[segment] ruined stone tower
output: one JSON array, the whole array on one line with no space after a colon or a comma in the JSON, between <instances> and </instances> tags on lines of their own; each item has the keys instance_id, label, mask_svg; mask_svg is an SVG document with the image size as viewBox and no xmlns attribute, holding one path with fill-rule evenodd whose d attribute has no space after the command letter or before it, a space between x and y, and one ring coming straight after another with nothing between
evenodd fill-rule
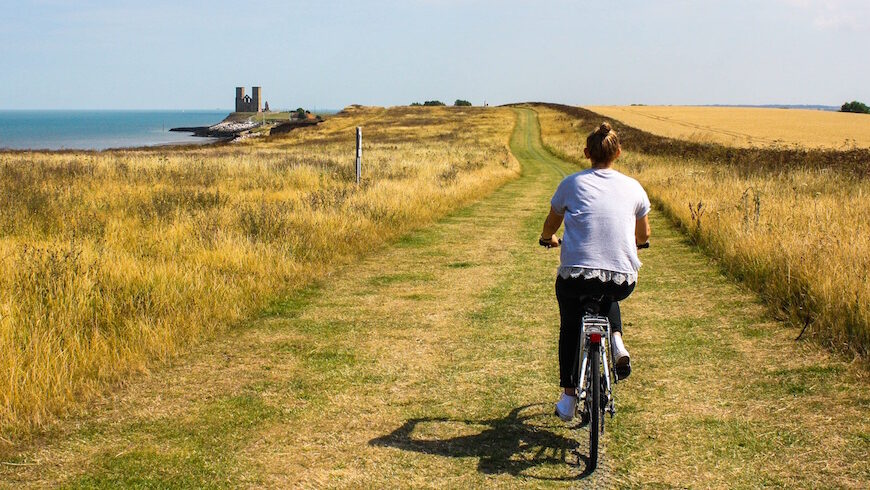
<instances>
[{"instance_id":1,"label":"ruined stone tower","mask_svg":"<svg viewBox=\"0 0 870 490\"><path fill-rule=\"evenodd\" d=\"M235 110L237 112L261 112L262 94L261 87L255 85L252 89L252 96L245 95L245 87L236 87Z\"/></svg>"},{"instance_id":2,"label":"ruined stone tower","mask_svg":"<svg viewBox=\"0 0 870 490\"><path fill-rule=\"evenodd\" d=\"M254 104L255 109L256 107L256 112L260 112L262 107L261 87L255 85L252 89L252 101Z\"/></svg>"}]
</instances>

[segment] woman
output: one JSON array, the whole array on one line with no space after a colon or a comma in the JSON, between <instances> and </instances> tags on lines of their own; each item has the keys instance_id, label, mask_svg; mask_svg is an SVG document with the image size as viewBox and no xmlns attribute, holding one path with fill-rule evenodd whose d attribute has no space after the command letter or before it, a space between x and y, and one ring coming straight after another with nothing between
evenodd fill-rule
<instances>
[{"instance_id":1,"label":"woman","mask_svg":"<svg viewBox=\"0 0 870 490\"><path fill-rule=\"evenodd\" d=\"M614 367L621 380L630 374L630 358L622 340L622 325L618 302L628 297L634 289L641 264L637 255L637 245L646 243L651 234L648 218L651 203L639 182L611 168L621 152L617 133L606 122L587 137L585 155L592 163L592 168L568 176L559 185L551 201L551 208L543 228L539 244L550 247L561 246L560 265L556 282L556 295L559 306L561 323L559 345L560 384L564 391L556 406L556 413L563 421L571 421L575 412L578 363L577 354L581 316L580 297L607 295L615 300L606 312L611 324ZM564 220L565 230L562 242L554 235Z\"/></svg>"}]
</instances>

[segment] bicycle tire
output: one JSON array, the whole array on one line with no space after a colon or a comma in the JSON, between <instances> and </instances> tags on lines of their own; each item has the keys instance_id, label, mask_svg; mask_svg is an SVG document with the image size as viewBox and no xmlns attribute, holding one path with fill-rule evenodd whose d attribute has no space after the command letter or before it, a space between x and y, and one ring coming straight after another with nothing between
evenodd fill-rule
<instances>
[{"instance_id":1,"label":"bicycle tire","mask_svg":"<svg viewBox=\"0 0 870 490\"><path fill-rule=\"evenodd\" d=\"M601 385L599 344L591 344L588 357L590 365L590 400L588 404L589 418L589 461L588 470L593 471L597 467L599 451L599 429L601 421Z\"/></svg>"}]
</instances>

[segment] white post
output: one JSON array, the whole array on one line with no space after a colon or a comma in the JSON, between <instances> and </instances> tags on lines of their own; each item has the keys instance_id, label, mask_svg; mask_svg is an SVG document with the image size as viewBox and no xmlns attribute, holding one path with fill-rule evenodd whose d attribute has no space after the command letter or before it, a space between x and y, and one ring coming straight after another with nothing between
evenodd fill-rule
<instances>
[{"instance_id":1,"label":"white post","mask_svg":"<svg viewBox=\"0 0 870 490\"><path fill-rule=\"evenodd\" d=\"M356 130L356 183L360 185L361 177L361 167L362 145L362 136L361 127L357 127Z\"/></svg>"}]
</instances>

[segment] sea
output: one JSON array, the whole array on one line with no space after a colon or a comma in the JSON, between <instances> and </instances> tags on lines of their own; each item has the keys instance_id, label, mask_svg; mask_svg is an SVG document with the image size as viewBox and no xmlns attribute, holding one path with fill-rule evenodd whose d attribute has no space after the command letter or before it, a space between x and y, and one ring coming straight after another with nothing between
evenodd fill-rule
<instances>
[{"instance_id":1,"label":"sea","mask_svg":"<svg viewBox=\"0 0 870 490\"><path fill-rule=\"evenodd\" d=\"M191 133L169 132L174 127L210 126L223 120L231 110L108 110L0 110L0 149L46 149L50 150L71 149L102 150L106 149L174 144L198 144L216 141L212 138L194 137Z\"/></svg>"}]
</instances>

